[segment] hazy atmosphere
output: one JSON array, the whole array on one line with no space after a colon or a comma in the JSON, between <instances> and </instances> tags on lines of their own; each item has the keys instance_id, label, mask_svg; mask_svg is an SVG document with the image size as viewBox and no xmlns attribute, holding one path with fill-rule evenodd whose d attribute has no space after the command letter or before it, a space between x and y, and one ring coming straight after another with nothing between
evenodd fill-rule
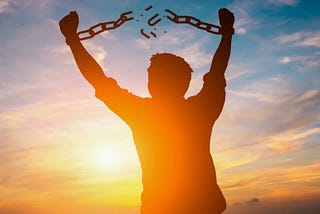
<instances>
[{"instance_id":1,"label":"hazy atmosphere","mask_svg":"<svg viewBox=\"0 0 320 214\"><path fill-rule=\"evenodd\" d=\"M149 96L147 88L147 71L150 57L157 52L171 52L184 58L194 70L188 96L197 93L203 84L202 76L208 71L213 56L221 37L187 25L174 24L167 19L165 9L169 9L180 15L190 15L209 23L219 24L218 9L226 7L235 14L235 32L229 66L226 73L227 83L227 96L224 109L213 130L211 149L217 172L218 182L227 200L228 206L225 214L246 213L320 213L320 71L320 2L308 0L225 1L221 0L211 1L157 1L125 0L121 1L57 0L0 0L0 213L100 213L139 214L141 188L141 168L129 128L100 101L94 97L94 91L79 73L70 51L59 29L59 20L71 11L76 10L80 20L79 31L101 22L117 20L121 13L132 10L135 20L126 22L117 29L103 33L83 42L107 73L118 81L119 85L142 97ZM161 14L162 19L153 30L146 21L155 13ZM141 34L141 28L147 32L154 31L157 37L147 38ZM148 11L144 10L150 5L154 7Z\"/></svg>"}]
</instances>

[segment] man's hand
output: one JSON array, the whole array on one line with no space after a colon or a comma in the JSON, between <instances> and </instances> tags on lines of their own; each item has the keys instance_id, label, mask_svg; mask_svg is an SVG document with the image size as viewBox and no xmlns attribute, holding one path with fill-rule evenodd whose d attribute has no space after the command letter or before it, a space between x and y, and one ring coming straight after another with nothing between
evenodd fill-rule
<instances>
[{"instance_id":1,"label":"man's hand","mask_svg":"<svg viewBox=\"0 0 320 214\"><path fill-rule=\"evenodd\" d=\"M227 9L225 8L221 8L218 13L219 15L220 24L223 29L231 29L233 28L234 20L234 14Z\"/></svg>"},{"instance_id":2,"label":"man's hand","mask_svg":"<svg viewBox=\"0 0 320 214\"><path fill-rule=\"evenodd\" d=\"M68 39L78 38L77 34L77 30L79 22L78 14L74 11L71 12L59 21L60 29L61 32L65 37L68 42Z\"/></svg>"}]
</instances>

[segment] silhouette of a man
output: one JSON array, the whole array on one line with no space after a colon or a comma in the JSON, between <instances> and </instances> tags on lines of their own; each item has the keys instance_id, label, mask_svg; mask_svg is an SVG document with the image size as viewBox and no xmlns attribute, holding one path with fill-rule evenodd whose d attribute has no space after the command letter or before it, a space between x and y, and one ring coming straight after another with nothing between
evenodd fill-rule
<instances>
[{"instance_id":1,"label":"silhouette of a man","mask_svg":"<svg viewBox=\"0 0 320 214\"><path fill-rule=\"evenodd\" d=\"M226 207L225 199L217 183L214 165L210 152L210 139L213 125L221 113L225 100L225 88L226 84L224 74L229 60L233 31L234 15L228 10L224 8L219 10L219 15L222 37L218 48L213 58L210 70L203 78L204 82L203 87L197 95L185 99L184 96L189 86L192 70L183 58L167 53L156 54L151 57L148 72L148 87L151 97L147 98L138 97L119 87L114 79L105 75L102 69L82 45L77 35L78 19L76 12L71 12L60 21L60 29L70 47L76 62L83 76L95 89L97 98L101 100L115 113L128 124L131 129L142 169L143 192L141 198L141 214L204 214L221 213Z\"/></svg>"}]
</instances>

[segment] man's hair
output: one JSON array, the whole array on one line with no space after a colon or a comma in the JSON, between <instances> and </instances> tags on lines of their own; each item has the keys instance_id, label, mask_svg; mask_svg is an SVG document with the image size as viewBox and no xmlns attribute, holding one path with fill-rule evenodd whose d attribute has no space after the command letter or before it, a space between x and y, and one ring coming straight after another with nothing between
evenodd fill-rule
<instances>
[{"instance_id":1,"label":"man's hair","mask_svg":"<svg viewBox=\"0 0 320 214\"><path fill-rule=\"evenodd\" d=\"M159 71L164 72L168 72L173 71L178 73L172 75L182 75L185 73L184 75L188 75L189 76L193 71L189 64L181 57L175 55L170 53L155 53L150 59L151 65L156 67L158 68L162 68L164 69L159 69Z\"/></svg>"},{"instance_id":2,"label":"man's hair","mask_svg":"<svg viewBox=\"0 0 320 214\"><path fill-rule=\"evenodd\" d=\"M157 53L152 56L150 60L151 64L150 68L148 69L149 79L152 78L152 85L161 90L165 90L165 88L170 89L172 93L177 93L183 96L187 90L189 86L191 79L191 73L193 72L190 66L183 58L170 53Z\"/></svg>"}]
</instances>

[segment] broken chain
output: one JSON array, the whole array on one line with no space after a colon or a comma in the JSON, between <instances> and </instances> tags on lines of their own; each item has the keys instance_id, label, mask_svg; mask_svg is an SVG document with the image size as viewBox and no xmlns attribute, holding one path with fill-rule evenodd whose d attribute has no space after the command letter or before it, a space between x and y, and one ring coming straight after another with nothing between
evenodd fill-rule
<instances>
[{"instance_id":1,"label":"broken chain","mask_svg":"<svg viewBox=\"0 0 320 214\"><path fill-rule=\"evenodd\" d=\"M149 35L147 34L143 28L141 29L140 30L141 35L142 35L148 39L150 39L150 36L151 35L156 38L157 36L155 32L152 31L155 30L156 30L156 26L155 28L154 26L157 24L163 19L159 17L160 15L161 14L157 13L151 17L147 20L148 25L151 27L154 27L153 30L149 32L151 34ZM145 8L145 11L150 11L153 7L151 4L149 7ZM143 16L143 14L140 15ZM154 20L155 19L157 20Z\"/></svg>"},{"instance_id":2,"label":"broken chain","mask_svg":"<svg viewBox=\"0 0 320 214\"><path fill-rule=\"evenodd\" d=\"M132 11L128 11L121 14L119 19L115 21L110 21L97 24L93 26L86 30L81 31L77 33L80 40L84 40L92 38L98 34L108 30L112 30L117 28L121 26L122 24L126 22L134 19L134 17L128 17L128 15L132 14ZM197 28L208 32L214 34L222 34L222 29L220 26L204 22L194 17L190 16L180 16L176 14L172 11L168 9L164 9L169 15L165 16L166 18L175 23L180 24L188 24ZM158 13L148 19L148 25L152 27L159 23L161 21L161 17L154 21L155 18L159 17L159 13ZM141 29L140 32L142 35L149 39L150 37L145 33L143 29ZM144 10L149 11L153 6L150 6ZM157 35L153 32L149 32L155 37Z\"/></svg>"},{"instance_id":3,"label":"broken chain","mask_svg":"<svg viewBox=\"0 0 320 214\"><path fill-rule=\"evenodd\" d=\"M204 30L210 33L215 34L222 34L221 32L221 28L220 26L204 22L203 22L200 20L191 16L180 16L168 9L164 10L171 15L166 16L169 20L175 23L180 24L188 24L193 26L199 29Z\"/></svg>"},{"instance_id":4,"label":"broken chain","mask_svg":"<svg viewBox=\"0 0 320 214\"><path fill-rule=\"evenodd\" d=\"M80 40L84 40L92 38L96 35L108 30L112 30L119 27L124 23L126 22L134 19L133 17L129 17L126 15L132 14L132 11L128 11L121 14L119 19L115 21L111 21L100 23L97 24L93 26L86 30L81 31L77 33L79 37Z\"/></svg>"}]
</instances>

